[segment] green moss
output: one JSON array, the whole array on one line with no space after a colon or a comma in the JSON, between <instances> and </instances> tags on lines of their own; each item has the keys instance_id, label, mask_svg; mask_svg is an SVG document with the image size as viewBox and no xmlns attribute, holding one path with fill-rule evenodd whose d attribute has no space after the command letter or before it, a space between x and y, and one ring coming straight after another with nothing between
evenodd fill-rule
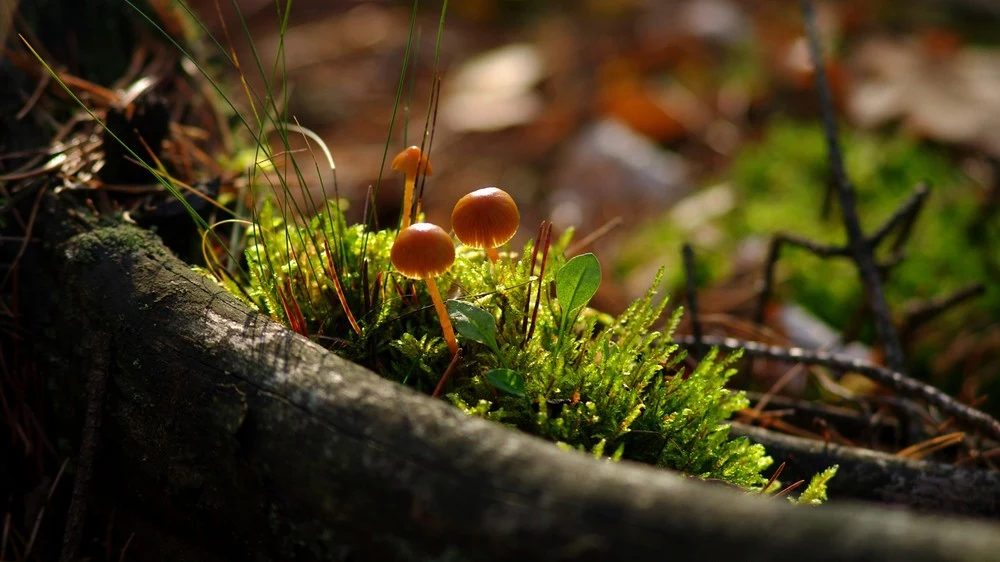
<instances>
[{"instance_id":1,"label":"green moss","mask_svg":"<svg viewBox=\"0 0 1000 562\"><path fill-rule=\"evenodd\" d=\"M162 245L154 235L141 229L126 225L119 224L115 226L97 228L73 237L66 247L66 252L72 260L85 263L91 262L96 263L104 259L103 256L109 252L127 252L138 249L158 254L165 251Z\"/></svg>"},{"instance_id":2,"label":"green moss","mask_svg":"<svg viewBox=\"0 0 1000 562\"><path fill-rule=\"evenodd\" d=\"M872 233L911 195L915 186L924 181L932 191L906 245L906 259L891 272L884 289L891 309L899 313L908 302L944 295L969 284L994 278L1000 229L996 219L977 224L982 189L958 169L945 152L901 135L888 136L843 128L841 132L848 173L856 187L858 209L865 232ZM700 274L706 281L723 279L731 273L738 245L752 239L764 244L774 232L786 232L828 243L842 244L846 241L836 201L827 220L820 216L828 173L828 163L821 125L778 120L766 130L760 142L746 148L733 164L725 184L734 200L724 211L689 229L670 213L646 227L627 243L626 249L616 266L622 277L647 266L647 248L660 248L653 255L678 255L683 240L711 240L699 247ZM856 268L846 259L822 260L803 250L786 247L777 268L776 298L798 303L835 327L847 327L864 299ZM962 314L949 314L935 319L933 334L925 334L909 354L918 360L919 371L929 369L925 361L942 351L961 328L989 325L1000 313L1000 288L988 282L986 294L976 301L975 311L965 307ZM683 271L675 267L668 278L670 286L681 286ZM889 258L894 235L880 249L880 259ZM872 342L874 330L867 324L861 338Z\"/></svg>"},{"instance_id":3,"label":"green moss","mask_svg":"<svg viewBox=\"0 0 1000 562\"><path fill-rule=\"evenodd\" d=\"M827 500L827 484L836 474L839 467L835 465L813 476L805 491L802 492L799 497L792 500L795 503L806 505L819 505Z\"/></svg>"},{"instance_id":4,"label":"green moss","mask_svg":"<svg viewBox=\"0 0 1000 562\"><path fill-rule=\"evenodd\" d=\"M846 168L856 187L859 211L865 230L871 232L887 219L918 183L927 182L934 190L908 245L914 255L893 271L885 288L891 303L899 304L907 298L928 298L955 289L971 281L987 279L981 242L967 230L977 211L975 187L941 152L922 146L903 136L885 137L850 131L844 137ZM734 165L732 177L744 200L726 220L727 230L737 241L749 235L785 231L827 242L843 243L845 239L837 211L830 214L831 220L820 220L818 215L828 175L826 152L820 126L786 123L772 125L762 143L746 151ZM853 266L843 261L828 268L796 256L781 265L786 287L812 292L798 300L835 325L845 325L860 299L860 289ZM992 292L987 298L990 307L1000 307L1000 292Z\"/></svg>"},{"instance_id":5,"label":"green moss","mask_svg":"<svg viewBox=\"0 0 1000 562\"><path fill-rule=\"evenodd\" d=\"M631 459L704 477L720 479L753 490L766 483L762 473L771 463L763 448L744 439L731 439L725 420L748 403L742 393L726 390L725 383L734 372L729 363L709 354L692 372L679 365L683 355L669 340L676 318L659 330L667 300L658 296L659 277L645 296L616 318L586 308L564 311L556 293L544 289L534 317L540 263L529 272L533 248L530 242L518 258L507 255L492 266L481 251L459 246L454 266L436 280L440 289L468 304L463 310L481 322L475 331L464 325L457 332L474 335L458 339L464 352L446 397L469 414L491 419L596 456ZM394 231L367 232L359 225L346 225L335 204L307 225L288 225L268 206L262 212L246 253L251 277L248 292L260 308L352 360L369 367L388 378L426 392L432 391L451 360L425 285L402 277L392 270L389 259ZM546 288L557 285L557 274L565 264L569 234L552 246L541 284ZM353 331L338 294L334 273L361 331ZM600 273L577 269L585 285ZM486 375L502 372L513 378L502 384ZM462 320L453 309L453 322Z\"/></svg>"}]
</instances>

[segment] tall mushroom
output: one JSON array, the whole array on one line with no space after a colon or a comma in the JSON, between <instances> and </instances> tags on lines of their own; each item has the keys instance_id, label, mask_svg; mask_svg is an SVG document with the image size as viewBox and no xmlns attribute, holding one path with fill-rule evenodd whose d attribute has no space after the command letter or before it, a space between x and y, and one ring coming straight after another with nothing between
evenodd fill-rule
<instances>
[{"instance_id":1,"label":"tall mushroom","mask_svg":"<svg viewBox=\"0 0 1000 562\"><path fill-rule=\"evenodd\" d=\"M458 344L447 312L433 277L449 269L455 260L455 248L452 239L442 228L430 223L415 223L401 230L391 249L390 258L393 265L403 276L415 279L423 279L426 283L440 321L446 343L453 358L458 354Z\"/></svg>"},{"instance_id":2,"label":"tall mushroom","mask_svg":"<svg viewBox=\"0 0 1000 562\"><path fill-rule=\"evenodd\" d=\"M458 239L465 245L485 250L492 262L496 262L499 256L495 248L508 242L516 233L519 223L519 211L513 199L507 192L495 187L486 187L467 194L456 203L451 217L453 229Z\"/></svg>"},{"instance_id":3,"label":"tall mushroom","mask_svg":"<svg viewBox=\"0 0 1000 562\"><path fill-rule=\"evenodd\" d=\"M392 170L404 172L405 178L403 208L401 230L411 225L411 214L413 194L416 178L419 172L428 176L432 175L432 169L428 159L417 146L410 146L399 153L393 160L391 164Z\"/></svg>"}]
</instances>

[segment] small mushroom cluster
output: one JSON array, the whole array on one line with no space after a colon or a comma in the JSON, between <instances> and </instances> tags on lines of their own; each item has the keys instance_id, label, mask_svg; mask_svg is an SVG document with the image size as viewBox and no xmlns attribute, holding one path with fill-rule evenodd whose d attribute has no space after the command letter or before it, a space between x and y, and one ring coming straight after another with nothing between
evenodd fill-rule
<instances>
[{"instance_id":1,"label":"small mushroom cluster","mask_svg":"<svg viewBox=\"0 0 1000 562\"><path fill-rule=\"evenodd\" d=\"M439 226L425 222L411 223L413 189L418 173L431 174L431 164L418 147L410 146L393 159L392 168L405 174L405 185L401 229L392 247L390 257L393 266L405 277L425 280L439 318L447 345L454 361L459 351L453 328L434 278L448 270L455 260L455 245L450 235ZM497 187L487 187L472 192L462 197L454 207L451 218L454 235L465 245L484 250L494 264L499 258L496 248L508 242L517 231L520 217L517 206L510 195Z\"/></svg>"}]
</instances>

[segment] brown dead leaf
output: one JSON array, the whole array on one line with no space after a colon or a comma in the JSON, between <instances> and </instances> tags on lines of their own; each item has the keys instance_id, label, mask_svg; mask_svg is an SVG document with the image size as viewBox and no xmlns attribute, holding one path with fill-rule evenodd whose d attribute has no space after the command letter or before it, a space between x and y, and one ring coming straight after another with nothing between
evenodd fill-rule
<instances>
[{"instance_id":1,"label":"brown dead leaf","mask_svg":"<svg viewBox=\"0 0 1000 562\"><path fill-rule=\"evenodd\" d=\"M544 107L542 97L535 89L538 83L545 77L546 68L536 46L526 43L507 45L475 57L465 62L446 83L442 96L441 107L442 122L454 131L495 131L529 123L540 115Z\"/></svg>"},{"instance_id":2,"label":"brown dead leaf","mask_svg":"<svg viewBox=\"0 0 1000 562\"><path fill-rule=\"evenodd\" d=\"M862 46L852 59L859 82L850 94L849 109L851 117L862 126L874 127L898 118L915 133L940 141L968 145L1000 155L1000 51L957 47L954 37L938 33L903 40L873 39Z\"/></svg>"}]
</instances>

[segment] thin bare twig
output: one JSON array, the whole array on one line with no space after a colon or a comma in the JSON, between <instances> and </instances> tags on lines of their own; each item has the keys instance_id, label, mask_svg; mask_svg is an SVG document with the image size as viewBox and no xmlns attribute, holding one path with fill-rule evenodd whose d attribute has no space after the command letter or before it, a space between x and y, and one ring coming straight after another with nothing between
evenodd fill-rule
<instances>
[{"instance_id":1,"label":"thin bare twig","mask_svg":"<svg viewBox=\"0 0 1000 562\"><path fill-rule=\"evenodd\" d=\"M904 318L901 324L900 332L904 339L918 327L950 309L966 301L985 294L985 284L976 282L961 288L950 294L934 298L927 301L910 306L904 311Z\"/></svg>"},{"instance_id":2,"label":"thin bare twig","mask_svg":"<svg viewBox=\"0 0 1000 562\"><path fill-rule=\"evenodd\" d=\"M23 559L29 559L31 554L39 532L41 524L44 518L47 508L51 503L52 498L61 481L68 463L68 459L64 459L55 477L49 486L49 490L44 505L39 509L27 543L23 555Z\"/></svg>"},{"instance_id":3,"label":"thin bare twig","mask_svg":"<svg viewBox=\"0 0 1000 562\"><path fill-rule=\"evenodd\" d=\"M460 347L452 358L444 373L439 380L432 394L432 397L439 397L443 391L445 385L457 367L462 355L462 351Z\"/></svg>"},{"instance_id":4,"label":"thin bare twig","mask_svg":"<svg viewBox=\"0 0 1000 562\"><path fill-rule=\"evenodd\" d=\"M852 254L856 262L874 316L876 332L884 348L887 363L893 370L900 371L904 365L904 357L898 335L892 321L873 254L865 238L856 209L855 192L846 173L839 140L831 93L827 78L820 46L814 8L811 0L801 0L810 54L814 69L816 84L822 108L824 128L832 174L841 209L842 216Z\"/></svg>"},{"instance_id":5,"label":"thin bare twig","mask_svg":"<svg viewBox=\"0 0 1000 562\"><path fill-rule=\"evenodd\" d=\"M961 403L934 387L911 378L900 372L851 357L831 352L808 350L800 348L770 345L752 341L705 336L697 343L692 336L675 336L674 342L683 347L693 348L699 345L706 345L729 351L743 350L747 355L827 367L843 371L851 371L865 376L893 390L899 394L920 399L927 403L937 407L943 412L983 432L993 438L1000 440L1000 421L981 411Z\"/></svg>"},{"instance_id":6,"label":"thin bare twig","mask_svg":"<svg viewBox=\"0 0 1000 562\"><path fill-rule=\"evenodd\" d=\"M773 290L775 268L780 256L782 247L786 245L803 248L820 257L842 257L850 255L848 248L822 244L792 234L778 233L772 239L764 269L764 280L758 298L757 308L754 315L754 321L758 324L763 324L767 305Z\"/></svg>"},{"instance_id":7,"label":"thin bare twig","mask_svg":"<svg viewBox=\"0 0 1000 562\"><path fill-rule=\"evenodd\" d=\"M440 74L437 75L431 94L430 106L425 129L426 151L424 151L423 140L421 145L422 154L429 155L433 144L434 135L440 102L441 80ZM420 168L420 161L418 161L418 175L420 179L420 183L416 195L417 201L416 210L416 214L419 214L421 205L423 198L426 179L429 174L429 157L426 161L422 170Z\"/></svg>"},{"instance_id":8,"label":"thin bare twig","mask_svg":"<svg viewBox=\"0 0 1000 562\"><path fill-rule=\"evenodd\" d=\"M565 252L565 256L574 256L619 226L624 222L622 216L617 215L578 241L569 246Z\"/></svg>"},{"instance_id":9,"label":"thin bare twig","mask_svg":"<svg viewBox=\"0 0 1000 562\"><path fill-rule=\"evenodd\" d=\"M531 295L531 277L534 273L535 267L544 235L546 221L541 221L532 249L532 254L528 271L529 281L525 288L525 298L523 310L523 317L521 329L521 333L527 334L529 318ZM539 277L539 284L541 282Z\"/></svg>"},{"instance_id":10,"label":"thin bare twig","mask_svg":"<svg viewBox=\"0 0 1000 562\"><path fill-rule=\"evenodd\" d=\"M702 338L702 331L698 311L697 289L695 269L694 252L692 246L688 243L684 243L682 249L683 259L686 281L686 298L691 321L693 337L696 344L693 350L693 353L700 356L701 352L700 345L698 345Z\"/></svg>"},{"instance_id":11,"label":"thin bare twig","mask_svg":"<svg viewBox=\"0 0 1000 562\"><path fill-rule=\"evenodd\" d=\"M929 194L929 188L924 184L917 185L909 199L903 203L884 224L869 237L869 245L874 250L895 228L900 227L892 248L894 252L900 251L907 240L914 224Z\"/></svg>"},{"instance_id":12,"label":"thin bare twig","mask_svg":"<svg viewBox=\"0 0 1000 562\"><path fill-rule=\"evenodd\" d=\"M552 223L543 221L544 227L540 230L540 234L544 231L544 239L542 242L542 251L536 296L532 313L531 321L524 339L521 346L526 345L532 338L535 328L543 290L544 286L544 273L548 259L548 255L551 245Z\"/></svg>"},{"instance_id":13,"label":"thin bare twig","mask_svg":"<svg viewBox=\"0 0 1000 562\"><path fill-rule=\"evenodd\" d=\"M24 229L24 236L17 253L11 263L11 267L0 282L0 288L6 287L11 276L16 270L16 266L23 257L29 244L33 237L34 226L44 195L47 191L47 187L43 187L38 190L35 201L30 212L28 221Z\"/></svg>"},{"instance_id":14,"label":"thin bare twig","mask_svg":"<svg viewBox=\"0 0 1000 562\"><path fill-rule=\"evenodd\" d=\"M875 250L894 230L898 231L892 247L892 254L884 260L876 262L876 269L880 278L884 281L890 270L901 262L905 255L903 246L908 238L913 224L930 190L922 184L916 187L913 194L870 236L864 239L873 256ZM785 245L804 249L821 258L842 257L853 258L851 246L839 246L819 243L790 233L778 233L772 239L764 269L764 275L753 320L759 324L763 324L767 304L773 291L775 267ZM867 304L863 307L862 313L871 309Z\"/></svg>"}]
</instances>

